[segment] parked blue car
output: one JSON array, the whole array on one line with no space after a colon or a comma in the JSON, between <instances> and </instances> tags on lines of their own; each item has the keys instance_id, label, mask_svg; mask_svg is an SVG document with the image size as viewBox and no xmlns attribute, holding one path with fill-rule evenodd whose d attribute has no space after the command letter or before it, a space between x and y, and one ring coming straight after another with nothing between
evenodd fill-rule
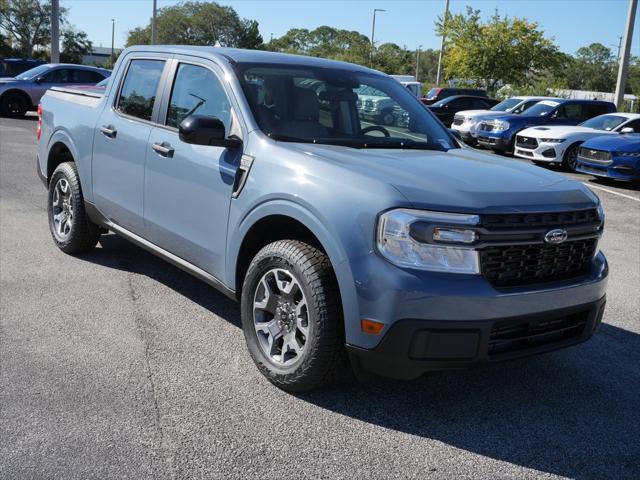
<instances>
[{"instance_id":1,"label":"parked blue car","mask_svg":"<svg viewBox=\"0 0 640 480\"><path fill-rule=\"evenodd\" d=\"M631 133L618 136L602 136L596 137L583 143L578 153L578 160L577 171L600 177L629 181L640 181L640 134Z\"/></svg>"},{"instance_id":2,"label":"parked blue car","mask_svg":"<svg viewBox=\"0 0 640 480\"><path fill-rule=\"evenodd\" d=\"M508 114L486 118L480 118L478 122L478 145L498 151L512 152L516 134L525 128L542 125L576 125L596 116L617 111L615 105L610 102L591 100L569 100L556 98L544 100L531 107L521 114Z\"/></svg>"}]
</instances>

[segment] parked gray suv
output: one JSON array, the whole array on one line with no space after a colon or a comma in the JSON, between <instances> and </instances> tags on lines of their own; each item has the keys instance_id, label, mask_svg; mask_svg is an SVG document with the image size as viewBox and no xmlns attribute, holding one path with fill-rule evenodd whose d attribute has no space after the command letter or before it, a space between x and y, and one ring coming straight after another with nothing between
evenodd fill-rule
<instances>
[{"instance_id":1,"label":"parked gray suv","mask_svg":"<svg viewBox=\"0 0 640 480\"><path fill-rule=\"evenodd\" d=\"M360 66L315 58L221 48L152 46L129 48L122 53L106 90L50 89L42 99L39 127L38 172L48 189L48 220L54 242L64 253L79 254L93 248L108 229L204 280L240 303L242 325L250 354L261 372L277 386L294 392L322 386L354 370L410 380L430 370L458 368L543 352L579 343L592 336L604 313L607 262L597 247L605 219L599 200L586 186L546 170L489 155L462 146L415 97L391 77ZM404 127L384 125L358 111L359 93L370 88L383 93L408 120Z\"/></svg>"}]
</instances>

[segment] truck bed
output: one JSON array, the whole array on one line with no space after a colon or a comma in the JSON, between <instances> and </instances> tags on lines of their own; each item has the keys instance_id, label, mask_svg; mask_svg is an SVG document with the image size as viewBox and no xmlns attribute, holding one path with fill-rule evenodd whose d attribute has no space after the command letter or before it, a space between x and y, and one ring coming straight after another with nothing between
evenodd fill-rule
<instances>
[{"instance_id":1,"label":"truck bed","mask_svg":"<svg viewBox=\"0 0 640 480\"><path fill-rule=\"evenodd\" d=\"M63 101L70 102L89 107L93 107L97 106L104 95L105 91L105 87L90 87L76 86L74 87L53 87L47 91L47 95L51 97L56 98Z\"/></svg>"}]
</instances>

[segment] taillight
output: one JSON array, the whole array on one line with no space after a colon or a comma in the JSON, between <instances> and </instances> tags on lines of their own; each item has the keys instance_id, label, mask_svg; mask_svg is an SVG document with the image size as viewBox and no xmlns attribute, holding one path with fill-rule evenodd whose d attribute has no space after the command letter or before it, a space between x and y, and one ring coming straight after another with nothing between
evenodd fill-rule
<instances>
[{"instance_id":1,"label":"taillight","mask_svg":"<svg viewBox=\"0 0 640 480\"><path fill-rule=\"evenodd\" d=\"M37 110L38 119L37 123L36 136L38 141L39 141L41 136L42 118L42 108L41 104L39 104Z\"/></svg>"}]
</instances>

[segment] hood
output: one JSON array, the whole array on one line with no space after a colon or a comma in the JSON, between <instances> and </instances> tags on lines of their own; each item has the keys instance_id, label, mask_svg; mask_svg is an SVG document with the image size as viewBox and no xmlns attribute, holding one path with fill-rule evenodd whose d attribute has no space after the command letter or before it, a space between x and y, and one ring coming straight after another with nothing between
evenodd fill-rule
<instances>
[{"instance_id":1,"label":"hood","mask_svg":"<svg viewBox=\"0 0 640 480\"><path fill-rule=\"evenodd\" d=\"M589 127L573 126L539 126L537 127L528 128L519 132L522 135L537 138L565 138L573 134L604 135L615 133L603 130L597 130Z\"/></svg>"},{"instance_id":2,"label":"hood","mask_svg":"<svg viewBox=\"0 0 640 480\"><path fill-rule=\"evenodd\" d=\"M453 149L448 152L413 150L354 149L330 145L306 144L291 144L292 148L308 155L321 157L325 161L341 165L360 174L394 186L410 203L413 207L453 212L498 213L537 211L558 211L593 207L598 201L596 196L585 186L556 173L511 159L503 159L468 148Z\"/></svg>"},{"instance_id":3,"label":"hood","mask_svg":"<svg viewBox=\"0 0 640 480\"><path fill-rule=\"evenodd\" d=\"M21 82L23 81L16 79L18 78L10 77L4 77L0 78L0 84Z\"/></svg>"},{"instance_id":4,"label":"hood","mask_svg":"<svg viewBox=\"0 0 640 480\"><path fill-rule=\"evenodd\" d=\"M619 134L617 135L613 135L599 136L589 140L581 145L582 147L615 152L619 151L639 153L640 151L640 134Z\"/></svg>"}]
</instances>

